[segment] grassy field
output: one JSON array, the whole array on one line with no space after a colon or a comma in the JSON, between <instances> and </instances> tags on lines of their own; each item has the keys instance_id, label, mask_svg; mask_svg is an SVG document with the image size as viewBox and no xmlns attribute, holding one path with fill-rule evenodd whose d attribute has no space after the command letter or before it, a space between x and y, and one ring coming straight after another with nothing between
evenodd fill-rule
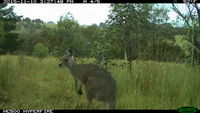
<instances>
[{"instance_id":1,"label":"grassy field","mask_svg":"<svg viewBox=\"0 0 200 113\"><path fill-rule=\"evenodd\" d=\"M85 94L81 96L76 93L74 89L74 85L73 80L66 68L58 68L59 61L53 57L49 57L42 60L36 58L19 56L6 55L4 56L0 56L0 109L86 109L86 98ZM196 67L191 67L187 65L183 64L163 63L159 62L143 61L138 61L137 63L133 62L132 74L128 74L126 67L116 67L110 66L109 70L116 81L118 86L116 109L176 109L182 106L194 106L200 109L200 68ZM96 109L100 109L102 102L94 101L92 108ZM124 61L113 61L119 64ZM93 62L91 61L84 61L87 62Z\"/></svg>"}]
</instances>

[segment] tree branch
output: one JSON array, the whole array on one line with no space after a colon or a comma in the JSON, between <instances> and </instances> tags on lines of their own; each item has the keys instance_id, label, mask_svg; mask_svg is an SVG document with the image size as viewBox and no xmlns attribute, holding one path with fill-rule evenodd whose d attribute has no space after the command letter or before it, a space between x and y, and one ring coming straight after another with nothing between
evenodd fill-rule
<instances>
[{"instance_id":1,"label":"tree branch","mask_svg":"<svg viewBox=\"0 0 200 113\"><path fill-rule=\"evenodd\" d=\"M195 7L197 11L198 17L198 21L200 27L200 9L197 4L198 3L194 3Z\"/></svg>"},{"instance_id":2,"label":"tree branch","mask_svg":"<svg viewBox=\"0 0 200 113\"><path fill-rule=\"evenodd\" d=\"M191 10L190 3L186 4L187 7L189 12L188 12L191 19L193 22L195 20L194 15L193 17L192 13L194 9L194 6Z\"/></svg>"},{"instance_id":3,"label":"tree branch","mask_svg":"<svg viewBox=\"0 0 200 113\"><path fill-rule=\"evenodd\" d=\"M179 10L174 4L175 3L172 3L173 9L178 15L182 17L183 20L184 18L184 20L187 24L188 25L189 25L189 21L187 19Z\"/></svg>"}]
</instances>

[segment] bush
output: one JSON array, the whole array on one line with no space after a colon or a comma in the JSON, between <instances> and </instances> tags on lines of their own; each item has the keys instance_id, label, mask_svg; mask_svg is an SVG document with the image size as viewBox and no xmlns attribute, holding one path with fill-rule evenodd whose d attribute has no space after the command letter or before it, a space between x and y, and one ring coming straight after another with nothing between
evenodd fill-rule
<instances>
[{"instance_id":1,"label":"bush","mask_svg":"<svg viewBox=\"0 0 200 113\"><path fill-rule=\"evenodd\" d=\"M44 44L38 43L34 46L33 52L33 56L37 57L41 59L47 56L48 54L48 48L43 45Z\"/></svg>"}]
</instances>

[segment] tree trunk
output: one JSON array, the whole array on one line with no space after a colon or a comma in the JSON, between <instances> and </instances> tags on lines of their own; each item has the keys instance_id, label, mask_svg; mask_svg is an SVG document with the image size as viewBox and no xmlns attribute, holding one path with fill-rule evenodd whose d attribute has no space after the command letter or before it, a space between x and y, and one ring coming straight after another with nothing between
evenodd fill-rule
<instances>
[{"instance_id":1,"label":"tree trunk","mask_svg":"<svg viewBox=\"0 0 200 113\"><path fill-rule=\"evenodd\" d=\"M195 2L194 5L197 11L198 18L198 22L199 28L196 30L200 30L200 10L197 4ZM195 43L195 47L200 50L200 42L196 40ZM197 64L200 65L200 54L198 51L197 54ZM196 35L195 34L195 38L198 38L200 36ZM199 33L199 31L196 32Z\"/></svg>"},{"instance_id":2,"label":"tree trunk","mask_svg":"<svg viewBox=\"0 0 200 113\"><path fill-rule=\"evenodd\" d=\"M153 41L153 57L154 63L156 60L156 47L155 38L156 38L154 34Z\"/></svg>"},{"instance_id":3,"label":"tree trunk","mask_svg":"<svg viewBox=\"0 0 200 113\"><path fill-rule=\"evenodd\" d=\"M196 3L195 5L197 9L198 18L199 28L198 30L200 30L200 10L197 5ZM199 66L200 64L200 52L198 55L197 62ZM200 42L197 42L197 47L200 51Z\"/></svg>"},{"instance_id":4,"label":"tree trunk","mask_svg":"<svg viewBox=\"0 0 200 113\"><path fill-rule=\"evenodd\" d=\"M127 53L125 45L124 48L124 60L127 61Z\"/></svg>"}]
</instances>

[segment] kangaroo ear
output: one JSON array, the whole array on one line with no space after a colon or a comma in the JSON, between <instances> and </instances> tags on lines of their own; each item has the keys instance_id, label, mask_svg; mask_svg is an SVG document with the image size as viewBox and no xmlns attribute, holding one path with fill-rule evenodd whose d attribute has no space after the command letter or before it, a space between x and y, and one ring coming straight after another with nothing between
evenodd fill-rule
<instances>
[{"instance_id":1,"label":"kangaroo ear","mask_svg":"<svg viewBox=\"0 0 200 113\"><path fill-rule=\"evenodd\" d=\"M70 56L73 56L73 50L72 49L68 49L68 50L70 54Z\"/></svg>"},{"instance_id":2,"label":"kangaroo ear","mask_svg":"<svg viewBox=\"0 0 200 113\"><path fill-rule=\"evenodd\" d=\"M73 56L73 54L71 53L73 53L72 49L68 49L67 48L66 53L68 56Z\"/></svg>"},{"instance_id":3,"label":"kangaroo ear","mask_svg":"<svg viewBox=\"0 0 200 113\"><path fill-rule=\"evenodd\" d=\"M71 56L69 50L67 48L66 53L66 55Z\"/></svg>"}]
</instances>

